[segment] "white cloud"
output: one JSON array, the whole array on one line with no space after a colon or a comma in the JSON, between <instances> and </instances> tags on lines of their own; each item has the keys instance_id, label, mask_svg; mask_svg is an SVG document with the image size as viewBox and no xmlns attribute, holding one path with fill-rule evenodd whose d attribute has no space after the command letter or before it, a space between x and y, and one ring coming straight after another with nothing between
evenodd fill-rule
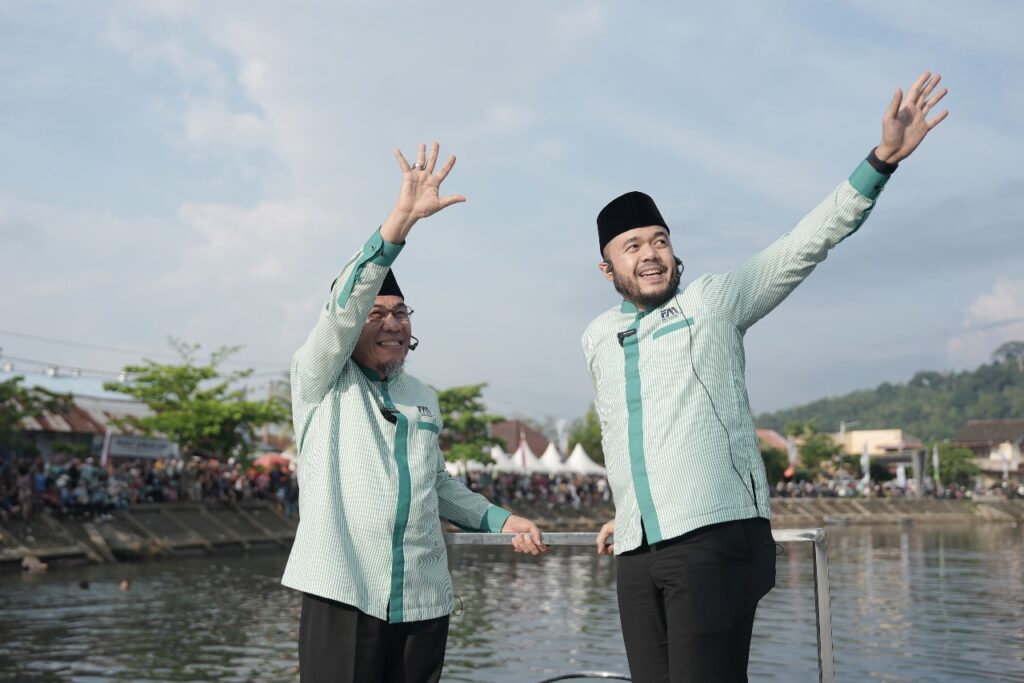
<instances>
[{"instance_id":1,"label":"white cloud","mask_svg":"<svg viewBox=\"0 0 1024 683\"><path fill-rule=\"evenodd\" d=\"M963 332L950 339L947 345L947 352L952 361L962 365L974 365L989 360L992 351L1005 341L1024 339L1024 279L1014 279L1003 276L999 278L992 289L979 295L968 307L963 324Z\"/></svg>"},{"instance_id":2,"label":"white cloud","mask_svg":"<svg viewBox=\"0 0 1024 683\"><path fill-rule=\"evenodd\" d=\"M190 102L182 114L182 123L186 140L190 144L209 148L226 147L244 150L264 148L267 141L268 129L266 121L256 113L230 111L224 102L208 98Z\"/></svg>"},{"instance_id":3,"label":"white cloud","mask_svg":"<svg viewBox=\"0 0 1024 683\"><path fill-rule=\"evenodd\" d=\"M212 285L229 288L270 283L282 283L301 270L302 259L309 257L313 245L326 230L330 222L330 214L314 205L298 201L268 201L249 207L211 203L187 203L178 211L179 219L194 231L200 243L188 248L179 268L163 277L163 283L170 287L202 287Z\"/></svg>"}]
</instances>

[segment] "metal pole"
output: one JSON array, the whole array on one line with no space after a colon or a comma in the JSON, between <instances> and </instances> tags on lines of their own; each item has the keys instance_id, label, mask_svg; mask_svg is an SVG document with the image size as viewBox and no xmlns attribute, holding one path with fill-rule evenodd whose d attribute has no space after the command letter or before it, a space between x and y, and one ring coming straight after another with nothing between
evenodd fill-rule
<instances>
[{"instance_id":1,"label":"metal pole","mask_svg":"<svg viewBox=\"0 0 1024 683\"><path fill-rule=\"evenodd\" d=\"M815 582L815 597L818 647L819 679L820 683L834 683L835 679L834 664L830 599L830 590L826 551L827 545L824 530L821 530L820 538L813 543L813 551Z\"/></svg>"}]
</instances>

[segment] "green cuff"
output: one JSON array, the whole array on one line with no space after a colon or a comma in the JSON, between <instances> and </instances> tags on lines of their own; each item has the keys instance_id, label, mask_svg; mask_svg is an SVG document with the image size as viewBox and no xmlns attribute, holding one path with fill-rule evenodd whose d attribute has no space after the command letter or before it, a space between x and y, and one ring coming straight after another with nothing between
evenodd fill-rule
<instances>
[{"instance_id":1,"label":"green cuff","mask_svg":"<svg viewBox=\"0 0 1024 683\"><path fill-rule=\"evenodd\" d=\"M362 272L364 265L369 262L385 267L390 267L403 248L404 244L395 244L385 241L382 237L378 228L365 243L362 249L362 253L353 268L350 276L344 285L338 297L338 306L344 308L350 296L355 284Z\"/></svg>"},{"instance_id":2,"label":"green cuff","mask_svg":"<svg viewBox=\"0 0 1024 683\"><path fill-rule=\"evenodd\" d=\"M396 244L383 240L379 228L373 235L364 247L364 254L367 253L367 248L372 242L375 248L369 261L382 266L390 267L404 247L404 242L400 244Z\"/></svg>"},{"instance_id":3,"label":"green cuff","mask_svg":"<svg viewBox=\"0 0 1024 683\"><path fill-rule=\"evenodd\" d=\"M492 504L488 509L483 518L480 525L482 529L492 533L496 533L500 532L508 518L512 515L510 512Z\"/></svg>"},{"instance_id":4,"label":"green cuff","mask_svg":"<svg viewBox=\"0 0 1024 683\"><path fill-rule=\"evenodd\" d=\"M891 176L882 174L875 170L867 160L864 160L851 175L849 179L850 184L861 194L871 200L875 200L881 192Z\"/></svg>"}]
</instances>

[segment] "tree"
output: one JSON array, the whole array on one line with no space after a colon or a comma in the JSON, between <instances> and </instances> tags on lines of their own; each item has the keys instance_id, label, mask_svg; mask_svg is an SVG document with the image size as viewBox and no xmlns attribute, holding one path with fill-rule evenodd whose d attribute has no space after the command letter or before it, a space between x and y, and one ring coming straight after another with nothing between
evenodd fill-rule
<instances>
[{"instance_id":1,"label":"tree","mask_svg":"<svg viewBox=\"0 0 1024 683\"><path fill-rule=\"evenodd\" d=\"M589 457L595 462L600 464L604 464L604 457L601 438L601 427L595 404L591 403L588 411L584 417L575 421L570 429L568 446L571 453L577 443L581 444Z\"/></svg>"},{"instance_id":2,"label":"tree","mask_svg":"<svg viewBox=\"0 0 1024 683\"><path fill-rule=\"evenodd\" d=\"M481 460L483 452L486 447L499 444L500 441L488 435L488 426L503 419L499 416L488 414L482 402L482 391L486 383L471 385L459 386L437 391L444 427L439 437L439 444L449 461Z\"/></svg>"},{"instance_id":3,"label":"tree","mask_svg":"<svg viewBox=\"0 0 1024 683\"><path fill-rule=\"evenodd\" d=\"M762 446L761 453L764 463L768 482L773 486L783 479L784 473L788 466L788 456L786 452L777 448Z\"/></svg>"},{"instance_id":4,"label":"tree","mask_svg":"<svg viewBox=\"0 0 1024 683\"><path fill-rule=\"evenodd\" d=\"M255 444L255 429L262 425L282 422L291 419L287 408L277 399L247 401L246 390L238 384L252 374L252 368L224 374L217 368L241 347L223 347L211 354L209 363L199 364L195 358L202 346L191 345L171 337L170 342L183 360L177 364L163 364L147 359L140 365L130 365L123 368L130 378L128 383L107 382L104 389L128 395L146 404L153 414L143 417L131 416L114 421L119 427L137 431L145 435L160 434L177 443L183 455L199 455L247 459Z\"/></svg>"},{"instance_id":5,"label":"tree","mask_svg":"<svg viewBox=\"0 0 1024 683\"><path fill-rule=\"evenodd\" d=\"M0 450L22 452L34 450L33 446L23 438L21 424L25 418L39 416L44 412L59 413L68 411L73 405L73 397L69 394L60 394L41 387L23 387L24 376L15 376L0 383Z\"/></svg>"},{"instance_id":6,"label":"tree","mask_svg":"<svg viewBox=\"0 0 1024 683\"><path fill-rule=\"evenodd\" d=\"M995 362L1012 366L1024 372L1024 341L1010 341L1001 345L992 353L992 357Z\"/></svg>"},{"instance_id":7,"label":"tree","mask_svg":"<svg viewBox=\"0 0 1024 683\"><path fill-rule=\"evenodd\" d=\"M976 455L969 449L955 446L947 442L939 444L939 478L943 485L954 483L966 486L971 485L973 478L979 474L980 470L976 463ZM932 470L930 464L927 469Z\"/></svg>"},{"instance_id":8,"label":"tree","mask_svg":"<svg viewBox=\"0 0 1024 683\"><path fill-rule=\"evenodd\" d=\"M841 446L837 444L830 434L819 432L813 420L799 421L787 424L785 431L786 435L802 440L799 444L799 457L801 465L814 476L822 474L828 465L840 454Z\"/></svg>"}]
</instances>

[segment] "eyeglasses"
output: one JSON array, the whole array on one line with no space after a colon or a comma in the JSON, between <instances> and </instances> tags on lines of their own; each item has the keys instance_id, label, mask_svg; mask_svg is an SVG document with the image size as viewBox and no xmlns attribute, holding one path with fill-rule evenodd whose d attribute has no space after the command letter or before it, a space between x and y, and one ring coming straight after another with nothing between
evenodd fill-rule
<instances>
[{"instance_id":1,"label":"eyeglasses","mask_svg":"<svg viewBox=\"0 0 1024 683\"><path fill-rule=\"evenodd\" d=\"M372 308L367 317L367 322L381 323L390 315L400 324L405 324L409 322L414 310L404 305L400 305L392 309L378 308Z\"/></svg>"}]
</instances>

